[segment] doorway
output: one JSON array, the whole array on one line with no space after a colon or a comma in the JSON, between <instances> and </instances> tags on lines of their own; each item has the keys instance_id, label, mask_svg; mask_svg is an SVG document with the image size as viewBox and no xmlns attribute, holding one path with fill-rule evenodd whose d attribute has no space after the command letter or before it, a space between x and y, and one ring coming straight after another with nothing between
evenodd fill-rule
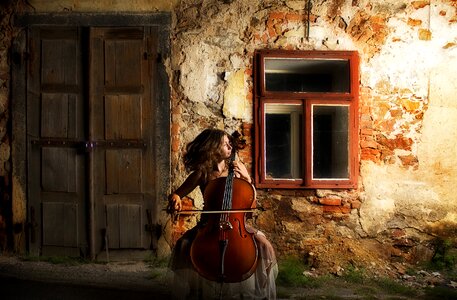
<instances>
[{"instance_id":1,"label":"doorway","mask_svg":"<svg viewBox=\"0 0 457 300\"><path fill-rule=\"evenodd\" d=\"M27 189L28 249L33 255L54 256L81 256L99 259L119 258L145 254L157 250L157 240L161 232L158 218L162 201L165 199L169 164L168 150L162 150L169 145L168 127L169 102L165 84L162 59L163 53L163 36L158 26L30 26L27 31L25 75L26 79L25 105L26 185Z\"/></svg>"}]
</instances>

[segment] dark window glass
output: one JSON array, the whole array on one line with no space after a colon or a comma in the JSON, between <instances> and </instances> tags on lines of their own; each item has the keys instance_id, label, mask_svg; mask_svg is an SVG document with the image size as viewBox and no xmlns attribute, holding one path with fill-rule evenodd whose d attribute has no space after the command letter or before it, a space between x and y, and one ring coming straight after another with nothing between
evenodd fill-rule
<instances>
[{"instance_id":1,"label":"dark window glass","mask_svg":"<svg viewBox=\"0 0 457 300\"><path fill-rule=\"evenodd\" d=\"M348 93L350 90L349 77L349 61L341 59L326 60L320 59L314 59L274 58L265 58L265 90L271 92L329 92Z\"/></svg>"},{"instance_id":2,"label":"dark window glass","mask_svg":"<svg viewBox=\"0 0 457 300\"><path fill-rule=\"evenodd\" d=\"M312 111L313 141L313 178L318 179L345 179L349 177L349 151L348 146L349 138L348 123L349 111L348 106L313 105Z\"/></svg>"}]
</instances>

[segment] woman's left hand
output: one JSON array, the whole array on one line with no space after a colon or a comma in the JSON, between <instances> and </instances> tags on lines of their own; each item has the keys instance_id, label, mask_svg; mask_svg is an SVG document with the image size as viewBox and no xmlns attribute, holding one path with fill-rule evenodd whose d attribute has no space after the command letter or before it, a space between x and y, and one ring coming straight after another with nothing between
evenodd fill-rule
<instances>
[{"instance_id":1,"label":"woman's left hand","mask_svg":"<svg viewBox=\"0 0 457 300\"><path fill-rule=\"evenodd\" d=\"M243 163L239 161L234 161L233 164L234 172L236 177L239 178L243 179L251 183L251 178L247 170L247 169Z\"/></svg>"}]
</instances>

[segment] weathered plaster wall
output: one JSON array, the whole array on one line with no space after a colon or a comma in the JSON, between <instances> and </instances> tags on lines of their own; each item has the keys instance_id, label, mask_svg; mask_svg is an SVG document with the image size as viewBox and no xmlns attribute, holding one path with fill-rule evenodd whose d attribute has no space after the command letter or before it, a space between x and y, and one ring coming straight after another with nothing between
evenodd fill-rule
<instances>
[{"instance_id":1,"label":"weathered plaster wall","mask_svg":"<svg viewBox=\"0 0 457 300\"><path fill-rule=\"evenodd\" d=\"M171 70L173 81L173 169L174 187L183 181L185 175L180 163L182 147L206 126L216 126L230 130L243 128L249 134L252 123L252 56L254 49L267 48L331 50L358 50L361 60L360 135L360 185L357 190L337 191L298 191L258 190L258 201L266 210L255 217L255 224L267 233L280 253L312 254L317 265L327 263L330 268L338 263L336 256L354 257L355 242L363 247L358 249L370 257L369 253L379 253L380 258L410 261L430 258L432 251L431 242L437 237L452 237L456 227L457 202L455 198L457 149L455 100L456 88L454 71L457 61L457 1L346 1L313 1L309 39L306 39L306 1L181 1L176 8L176 24L172 38L173 50ZM199 195L192 195L198 204L202 201ZM370 251L374 246L379 251Z\"/></svg>"},{"instance_id":2,"label":"weathered plaster wall","mask_svg":"<svg viewBox=\"0 0 457 300\"><path fill-rule=\"evenodd\" d=\"M376 96L372 102L372 127L378 136L374 140L378 143L372 147L381 151L380 156L375 159L362 161L361 174L364 189L363 196L364 202L360 210L361 225L368 234L373 236L387 230L398 228L404 229L415 235L430 227L426 232L430 234L435 233L435 229L445 226L455 228L456 197L453 189L457 182L456 160L457 156L456 121L456 76L454 70L457 66L456 1L433 1L429 6L426 2L416 1L391 17L387 23L390 32L387 41L364 67L367 72L363 72L362 79L363 85L371 89L371 94ZM389 153L381 154L387 145Z\"/></svg>"}]
</instances>

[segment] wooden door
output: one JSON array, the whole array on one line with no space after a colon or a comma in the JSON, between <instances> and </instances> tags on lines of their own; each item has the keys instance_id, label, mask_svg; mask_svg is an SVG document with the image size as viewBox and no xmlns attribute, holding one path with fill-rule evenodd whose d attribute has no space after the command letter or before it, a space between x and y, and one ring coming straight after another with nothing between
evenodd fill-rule
<instances>
[{"instance_id":1,"label":"wooden door","mask_svg":"<svg viewBox=\"0 0 457 300\"><path fill-rule=\"evenodd\" d=\"M129 28L91 28L90 97L91 110L90 114L91 134L90 139L94 142L91 162L92 178L91 182L95 219L95 252L99 249L136 249L147 249L150 245L150 238L145 230L152 209L154 185L153 170L154 166L152 140L154 133L151 100L153 91L151 83L154 79L155 61L155 42L150 33L151 29L142 27L133 27Z\"/></svg>"},{"instance_id":2,"label":"wooden door","mask_svg":"<svg viewBox=\"0 0 457 300\"><path fill-rule=\"evenodd\" d=\"M85 221L86 203L86 186L84 181L85 167L85 157L81 147L84 143L85 136L84 113L84 86L81 67L83 62L81 31L77 28L32 28L29 33L29 43L28 52L30 56L27 77L27 96L28 184L28 216L31 229L29 242L31 254L41 255L77 255L87 250L87 229Z\"/></svg>"},{"instance_id":3,"label":"wooden door","mask_svg":"<svg viewBox=\"0 0 457 300\"><path fill-rule=\"evenodd\" d=\"M154 234L151 230L157 221L156 160L154 111L157 53L157 35L152 27L128 27L124 28L32 28L30 32L27 101L28 189L28 209L30 228L29 248L36 254L47 255L89 255L94 259L111 251L142 250L150 249Z\"/></svg>"}]
</instances>

